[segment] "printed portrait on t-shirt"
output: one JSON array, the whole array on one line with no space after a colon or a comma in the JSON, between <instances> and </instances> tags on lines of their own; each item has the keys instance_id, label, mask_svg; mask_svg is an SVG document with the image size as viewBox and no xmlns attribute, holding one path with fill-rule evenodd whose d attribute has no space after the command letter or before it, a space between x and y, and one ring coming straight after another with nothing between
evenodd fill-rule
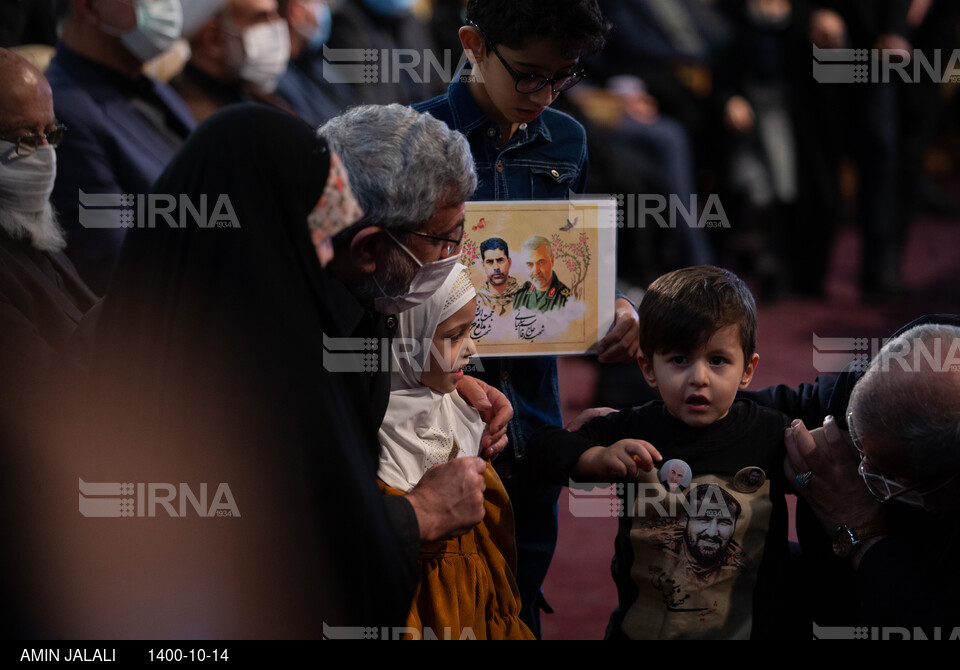
<instances>
[{"instance_id":1,"label":"printed portrait on t-shirt","mask_svg":"<svg viewBox=\"0 0 960 670\"><path fill-rule=\"evenodd\" d=\"M767 480L747 494L733 488L733 477L694 474L687 488L671 492L666 463L659 473L643 473L656 483L662 494L658 497L646 493L629 502L632 519L630 537L634 558L630 576L639 589L638 599L625 614L622 626L631 638L749 637L752 618L753 591L772 509L769 495L770 485ZM679 470L675 470L674 479L679 479Z\"/></svg>"}]
</instances>

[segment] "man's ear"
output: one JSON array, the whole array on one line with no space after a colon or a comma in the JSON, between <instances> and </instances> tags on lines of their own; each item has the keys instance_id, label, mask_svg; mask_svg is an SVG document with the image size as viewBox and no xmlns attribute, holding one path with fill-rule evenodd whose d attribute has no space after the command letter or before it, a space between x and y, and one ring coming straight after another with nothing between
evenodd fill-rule
<instances>
[{"instance_id":1,"label":"man's ear","mask_svg":"<svg viewBox=\"0 0 960 670\"><path fill-rule=\"evenodd\" d=\"M474 66L478 65L486 56L486 41L480 33L478 29L472 26L462 26L459 31L459 36L462 46L467 57Z\"/></svg>"},{"instance_id":2,"label":"man's ear","mask_svg":"<svg viewBox=\"0 0 960 670\"><path fill-rule=\"evenodd\" d=\"M652 358L648 358L642 351L638 354L637 361L643 375L648 384L652 388L657 388L657 383L654 371Z\"/></svg>"},{"instance_id":3,"label":"man's ear","mask_svg":"<svg viewBox=\"0 0 960 670\"><path fill-rule=\"evenodd\" d=\"M71 4L74 17L80 21L90 25L98 26L100 21L100 8L94 0L72 0Z\"/></svg>"},{"instance_id":4,"label":"man's ear","mask_svg":"<svg viewBox=\"0 0 960 670\"><path fill-rule=\"evenodd\" d=\"M228 37L222 27L218 16L210 18L200 27L196 30L190 40L190 44L192 49L202 55L204 66L209 67L208 63L212 63L217 67L226 67L228 55Z\"/></svg>"},{"instance_id":5,"label":"man's ear","mask_svg":"<svg viewBox=\"0 0 960 670\"><path fill-rule=\"evenodd\" d=\"M352 266L361 273L369 275L376 271L379 246L383 243L385 236L381 227L369 226L359 231L350 241L347 252Z\"/></svg>"},{"instance_id":6,"label":"man's ear","mask_svg":"<svg viewBox=\"0 0 960 670\"><path fill-rule=\"evenodd\" d=\"M756 370L759 360L758 354L754 353L745 366L739 387L741 389L746 389L749 385Z\"/></svg>"}]
</instances>

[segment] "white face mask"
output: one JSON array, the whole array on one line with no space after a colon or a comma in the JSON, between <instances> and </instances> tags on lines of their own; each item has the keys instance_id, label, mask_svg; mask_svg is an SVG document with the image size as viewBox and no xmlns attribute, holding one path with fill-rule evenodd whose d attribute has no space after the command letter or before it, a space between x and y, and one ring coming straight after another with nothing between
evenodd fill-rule
<instances>
[{"instance_id":1,"label":"white face mask","mask_svg":"<svg viewBox=\"0 0 960 670\"><path fill-rule=\"evenodd\" d=\"M134 5L137 19L137 27L120 35L122 41L129 51L142 62L149 61L172 47L181 34L183 22L183 13L180 0L136 0ZM115 29L109 26L100 26L108 34L116 34Z\"/></svg>"},{"instance_id":2,"label":"white face mask","mask_svg":"<svg viewBox=\"0 0 960 670\"><path fill-rule=\"evenodd\" d=\"M244 53L238 68L239 76L259 91L268 94L275 91L280 77L286 70L290 55L290 44L287 21L280 19L275 21L258 23L243 30L242 39Z\"/></svg>"},{"instance_id":3,"label":"white face mask","mask_svg":"<svg viewBox=\"0 0 960 670\"><path fill-rule=\"evenodd\" d=\"M450 274L452 267L460 260L460 254L426 264L421 263L411 251L386 230L388 236L416 262L419 268L406 293L395 297L387 296L377 281L377 286L384 295L374 300L374 307L376 311L385 314L397 314L425 302L441 287Z\"/></svg>"},{"instance_id":4,"label":"white face mask","mask_svg":"<svg viewBox=\"0 0 960 670\"><path fill-rule=\"evenodd\" d=\"M56 154L53 147L48 145L40 146L29 156L16 156L16 144L0 140L0 207L8 208L19 212L33 213L42 211L49 200L56 176Z\"/></svg>"}]
</instances>

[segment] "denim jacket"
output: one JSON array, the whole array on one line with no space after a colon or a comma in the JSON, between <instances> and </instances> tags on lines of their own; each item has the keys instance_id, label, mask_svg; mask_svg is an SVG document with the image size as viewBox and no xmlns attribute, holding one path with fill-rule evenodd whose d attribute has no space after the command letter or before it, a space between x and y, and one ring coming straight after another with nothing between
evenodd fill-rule
<instances>
[{"instance_id":1,"label":"denim jacket","mask_svg":"<svg viewBox=\"0 0 960 670\"><path fill-rule=\"evenodd\" d=\"M500 136L499 126L488 118L470 93L463 70L451 84L446 94L415 105L417 111L426 112L467 136L479 181L473 200L548 200L567 199L570 192L583 193L586 184L588 165L587 140L585 130L579 122L564 113L548 108L533 122L521 125L504 150L498 148ZM515 419L509 424L508 433L514 457L522 460L528 438L543 425L562 426L556 357L542 357L481 360L483 371L472 374L501 390L513 405Z\"/></svg>"}]
</instances>

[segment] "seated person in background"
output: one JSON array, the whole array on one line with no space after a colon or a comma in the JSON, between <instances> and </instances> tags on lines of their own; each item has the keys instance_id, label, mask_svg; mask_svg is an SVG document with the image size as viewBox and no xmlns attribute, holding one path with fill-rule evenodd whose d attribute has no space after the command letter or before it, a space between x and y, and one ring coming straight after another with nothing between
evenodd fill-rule
<instances>
[{"instance_id":1,"label":"seated person in background","mask_svg":"<svg viewBox=\"0 0 960 670\"><path fill-rule=\"evenodd\" d=\"M55 45L57 38L57 26L59 11L57 0L40 0L32 2L8 2L0 3L0 47L6 48L24 45Z\"/></svg>"},{"instance_id":2,"label":"seated person in background","mask_svg":"<svg viewBox=\"0 0 960 670\"><path fill-rule=\"evenodd\" d=\"M61 217L69 243L67 253L83 279L98 296L105 293L127 231L119 222L120 207L114 209L118 218L113 226L89 227L80 221L81 192L88 194L146 194L195 125L190 110L171 88L142 74L142 65L171 47L179 36L183 18L179 0L139 0L135 3L112 0L73 0L70 15L65 19L58 49L45 74L52 88L57 119L70 129L70 140L57 150L58 173L51 201Z\"/></svg>"},{"instance_id":3,"label":"seated person in background","mask_svg":"<svg viewBox=\"0 0 960 670\"><path fill-rule=\"evenodd\" d=\"M49 200L57 172L54 148L62 140L65 130L55 117L51 89L43 75L25 60L11 51L0 49L0 78L5 83L0 89L0 399L0 433L7 429L10 421L29 422L35 391L39 390L55 357L63 352L83 315L94 305L97 299L77 275L72 263L61 253L66 245L56 214Z\"/></svg>"},{"instance_id":4,"label":"seated person in background","mask_svg":"<svg viewBox=\"0 0 960 670\"><path fill-rule=\"evenodd\" d=\"M463 377L462 368L477 351L469 334L476 310L476 294L464 265L454 265L441 287L428 301L400 314L399 339L394 343L390 400L379 435L382 447L378 475L383 490L389 494L402 494L414 489L428 469L458 458L471 458L485 475L485 514L483 520L463 536L421 544L419 558L419 585L406 626L419 630L421 640L426 636L425 629L439 636L448 628L453 639L469 636L478 639L533 639L533 634L519 618L520 604L515 578L516 562L513 515L507 494L492 465L477 458L484 426L479 414L456 393L457 382Z\"/></svg>"},{"instance_id":5,"label":"seated person in background","mask_svg":"<svg viewBox=\"0 0 960 670\"><path fill-rule=\"evenodd\" d=\"M431 36L428 25L412 12L416 0L345 0L332 7L333 25L325 60L329 63L341 63L352 66L355 73L362 63L365 67L364 75L351 81L355 95L361 103L376 104L400 103L408 105L441 93L445 88L463 52L444 54L439 52ZM373 56L357 62L356 50L368 50ZM444 62L449 55L449 66Z\"/></svg>"},{"instance_id":6,"label":"seated person in background","mask_svg":"<svg viewBox=\"0 0 960 670\"><path fill-rule=\"evenodd\" d=\"M301 118L313 125L320 125L355 103L357 99L349 85L337 82L341 77L329 76L338 66L322 59L322 47L330 38L332 23L331 11L327 0L278 0L279 13L289 24L290 44L290 59L286 70L278 82L277 95L287 102Z\"/></svg>"},{"instance_id":7,"label":"seated person in background","mask_svg":"<svg viewBox=\"0 0 960 670\"><path fill-rule=\"evenodd\" d=\"M755 301L744 283L729 271L709 266L686 268L662 276L650 286L640 306L640 367L648 383L659 389L663 400L595 418L574 433L547 427L532 438L528 454L531 468L560 483L575 479L637 482L625 485L613 567L619 602L607 628L607 637L644 639L784 637L793 632L776 612L781 612L788 560L787 513L781 474L786 416L735 398L737 391L748 386L757 367ZM680 459L692 474L687 490L671 492L663 483L668 474L654 471L655 461Z\"/></svg>"},{"instance_id":8,"label":"seated person in background","mask_svg":"<svg viewBox=\"0 0 960 670\"><path fill-rule=\"evenodd\" d=\"M278 13L277 0L201 0L192 12L206 14L206 20L195 20L196 27L186 36L190 43L191 57L180 74L170 83L189 106L196 121L201 122L223 106L243 102L262 102L289 110L287 104L274 94L281 76L286 70L290 54L290 39L287 24Z\"/></svg>"}]
</instances>

